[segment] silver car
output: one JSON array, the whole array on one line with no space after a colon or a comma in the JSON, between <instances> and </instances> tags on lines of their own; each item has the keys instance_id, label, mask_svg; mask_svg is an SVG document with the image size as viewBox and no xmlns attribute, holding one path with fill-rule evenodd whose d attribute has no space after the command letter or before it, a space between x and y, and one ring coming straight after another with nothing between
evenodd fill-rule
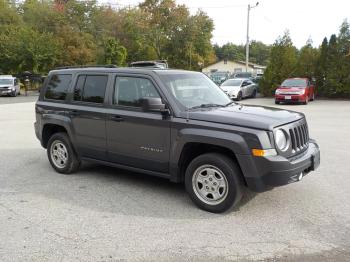
<instances>
[{"instance_id":1,"label":"silver car","mask_svg":"<svg viewBox=\"0 0 350 262\"><path fill-rule=\"evenodd\" d=\"M249 79L241 78L236 78L232 79L229 79L222 83L220 87L231 99L240 100L243 98L250 97L255 97L257 92L257 89L256 84Z\"/></svg>"},{"instance_id":2,"label":"silver car","mask_svg":"<svg viewBox=\"0 0 350 262\"><path fill-rule=\"evenodd\" d=\"M10 75L0 75L0 96L3 95L5 95L16 96L20 94L20 85L18 79Z\"/></svg>"}]
</instances>

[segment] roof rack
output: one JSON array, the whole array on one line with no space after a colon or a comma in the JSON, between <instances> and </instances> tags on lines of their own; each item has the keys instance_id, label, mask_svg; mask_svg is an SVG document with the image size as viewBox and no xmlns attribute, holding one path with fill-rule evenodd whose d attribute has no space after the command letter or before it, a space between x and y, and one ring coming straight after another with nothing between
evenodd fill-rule
<instances>
[{"instance_id":1,"label":"roof rack","mask_svg":"<svg viewBox=\"0 0 350 262\"><path fill-rule=\"evenodd\" d=\"M117 68L117 66L115 65L109 64L111 65L85 65L71 66L67 66L57 67L53 70L67 69L82 68Z\"/></svg>"}]
</instances>

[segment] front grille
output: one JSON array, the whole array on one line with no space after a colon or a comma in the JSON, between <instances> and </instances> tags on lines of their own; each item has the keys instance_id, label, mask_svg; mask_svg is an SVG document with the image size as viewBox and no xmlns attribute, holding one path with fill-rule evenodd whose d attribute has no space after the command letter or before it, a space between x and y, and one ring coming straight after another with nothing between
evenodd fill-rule
<instances>
[{"instance_id":1,"label":"front grille","mask_svg":"<svg viewBox=\"0 0 350 262\"><path fill-rule=\"evenodd\" d=\"M296 153L297 152L302 151L308 147L309 141L309 136L308 127L306 123L307 122L305 122L298 125L294 126L289 129L290 139L291 139L292 153Z\"/></svg>"}]
</instances>

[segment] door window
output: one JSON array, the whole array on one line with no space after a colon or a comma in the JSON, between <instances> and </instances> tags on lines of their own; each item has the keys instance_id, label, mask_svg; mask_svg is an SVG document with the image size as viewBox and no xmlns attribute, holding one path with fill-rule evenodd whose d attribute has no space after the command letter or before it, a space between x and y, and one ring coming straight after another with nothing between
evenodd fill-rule
<instances>
[{"instance_id":1,"label":"door window","mask_svg":"<svg viewBox=\"0 0 350 262\"><path fill-rule=\"evenodd\" d=\"M63 74L59 74L57 75L52 75L52 76L48 84L45 96L45 98L49 99L60 100L65 100L67 93L67 91L70 85L72 79L72 75Z\"/></svg>"},{"instance_id":2,"label":"door window","mask_svg":"<svg viewBox=\"0 0 350 262\"><path fill-rule=\"evenodd\" d=\"M80 75L78 78L74 91L74 100L76 101L80 101L94 103L103 103L108 80L108 76L104 75Z\"/></svg>"},{"instance_id":3,"label":"door window","mask_svg":"<svg viewBox=\"0 0 350 262\"><path fill-rule=\"evenodd\" d=\"M160 98L159 94L153 84L149 79L136 77L116 77L115 88L113 103L119 105L123 106L136 107L141 107L142 98L150 97L155 98Z\"/></svg>"}]
</instances>

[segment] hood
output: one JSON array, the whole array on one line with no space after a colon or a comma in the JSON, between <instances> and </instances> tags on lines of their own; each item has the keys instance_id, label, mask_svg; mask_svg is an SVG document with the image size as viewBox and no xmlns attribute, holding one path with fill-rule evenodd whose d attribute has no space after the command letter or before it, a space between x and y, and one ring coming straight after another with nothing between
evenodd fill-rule
<instances>
[{"instance_id":1,"label":"hood","mask_svg":"<svg viewBox=\"0 0 350 262\"><path fill-rule=\"evenodd\" d=\"M304 118L304 114L292 111L285 110L269 107L256 106L252 105L248 105L234 104L234 105L222 108L223 107L211 108L199 109L194 111L190 111L188 115L190 119L197 120L220 123L225 124L229 124L251 128L266 130L271 130L275 127L283 125Z\"/></svg>"},{"instance_id":2,"label":"hood","mask_svg":"<svg viewBox=\"0 0 350 262\"><path fill-rule=\"evenodd\" d=\"M293 87L285 87L279 86L281 87L276 88L282 91L300 91L300 89L305 89L305 87L295 87L297 86Z\"/></svg>"},{"instance_id":3,"label":"hood","mask_svg":"<svg viewBox=\"0 0 350 262\"><path fill-rule=\"evenodd\" d=\"M14 85L4 84L0 84L0 88L9 87L10 87Z\"/></svg>"}]
</instances>

